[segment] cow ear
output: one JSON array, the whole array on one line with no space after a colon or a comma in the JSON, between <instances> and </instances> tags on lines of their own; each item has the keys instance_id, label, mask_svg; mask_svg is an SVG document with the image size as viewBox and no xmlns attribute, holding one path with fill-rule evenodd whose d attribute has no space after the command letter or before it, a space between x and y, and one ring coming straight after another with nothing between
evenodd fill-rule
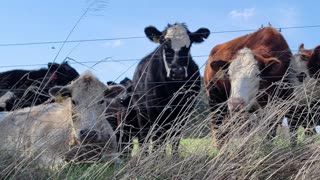
<instances>
[{"instance_id":1,"label":"cow ear","mask_svg":"<svg viewBox=\"0 0 320 180\"><path fill-rule=\"evenodd\" d=\"M320 46L318 46L314 49L313 49L311 57L311 61L317 62L315 63L320 66Z\"/></svg>"},{"instance_id":2,"label":"cow ear","mask_svg":"<svg viewBox=\"0 0 320 180\"><path fill-rule=\"evenodd\" d=\"M223 70L224 70L228 69L229 65L229 63L225 61L219 60L215 61L212 61L210 64L211 68L216 72L222 69Z\"/></svg>"},{"instance_id":3,"label":"cow ear","mask_svg":"<svg viewBox=\"0 0 320 180\"><path fill-rule=\"evenodd\" d=\"M113 81L108 81L105 83L109 86L113 85L117 85L117 83Z\"/></svg>"},{"instance_id":4,"label":"cow ear","mask_svg":"<svg viewBox=\"0 0 320 180\"><path fill-rule=\"evenodd\" d=\"M127 91L126 90L124 86L120 85L110 85L112 86L107 86L106 91L105 89L104 94L105 98L114 98L123 93Z\"/></svg>"},{"instance_id":5,"label":"cow ear","mask_svg":"<svg viewBox=\"0 0 320 180\"><path fill-rule=\"evenodd\" d=\"M48 63L48 68L50 72L54 72L57 71L58 67L59 69L60 64L54 63Z\"/></svg>"},{"instance_id":6,"label":"cow ear","mask_svg":"<svg viewBox=\"0 0 320 180\"><path fill-rule=\"evenodd\" d=\"M71 91L69 86L55 86L49 89L49 93L51 97L71 97Z\"/></svg>"},{"instance_id":7,"label":"cow ear","mask_svg":"<svg viewBox=\"0 0 320 180\"><path fill-rule=\"evenodd\" d=\"M302 42L299 47L299 52L304 50L305 48L304 49L304 44Z\"/></svg>"},{"instance_id":8,"label":"cow ear","mask_svg":"<svg viewBox=\"0 0 320 180\"><path fill-rule=\"evenodd\" d=\"M272 58L270 58L262 70L263 71L264 71L269 74L277 74L279 71L281 67L281 63L278 59Z\"/></svg>"},{"instance_id":9,"label":"cow ear","mask_svg":"<svg viewBox=\"0 0 320 180\"><path fill-rule=\"evenodd\" d=\"M150 26L146 27L144 31L147 37L152 41L156 43L159 43L160 41L160 37L162 34L162 32L161 32L156 28L153 26Z\"/></svg>"},{"instance_id":10,"label":"cow ear","mask_svg":"<svg viewBox=\"0 0 320 180\"><path fill-rule=\"evenodd\" d=\"M190 40L193 42L198 43L200 43L204 41L204 39L207 39L209 37L210 33L209 29L205 28L202 28L198 29L198 30L194 32L189 35L190 36Z\"/></svg>"}]
</instances>

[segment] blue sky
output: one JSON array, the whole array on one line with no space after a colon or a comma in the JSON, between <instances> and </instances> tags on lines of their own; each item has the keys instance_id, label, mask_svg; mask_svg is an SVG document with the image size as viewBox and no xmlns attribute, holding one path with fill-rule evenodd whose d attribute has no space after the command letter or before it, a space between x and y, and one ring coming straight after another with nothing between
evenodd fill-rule
<instances>
[{"instance_id":1,"label":"blue sky","mask_svg":"<svg viewBox=\"0 0 320 180\"><path fill-rule=\"evenodd\" d=\"M104 81L114 80L118 81L126 76L131 78L138 60L154 50L157 44L150 42L145 36L143 31L146 26L153 25L162 30L168 23L185 22L188 26L190 31L195 31L201 27L206 27L213 32L217 32L233 30L258 29L262 24L266 25L270 22L275 27L286 27L316 25L320 25L317 14L320 2L311 1L285 0L279 1L263 0L257 1L249 0L237 1L239 0L219 1L208 0L202 1L163 0L159 1L141 0L132 1L114 0L96 0L96 2L76 27L68 40L132 37L143 37L134 39L121 39L109 41L84 42L80 43L68 43L63 47L59 56L55 59L62 44L50 44L19 46L0 46L0 72L11 69L37 69L44 66L34 64L46 64L53 61L60 62L67 56L81 62L97 61L108 58L107 62L102 62L93 67L91 71ZM1 25L0 44L22 43L65 40L75 24L86 9L94 1L86 0L56 0L52 1L36 0L23 1L19 0L2 0L0 4L0 19ZM206 41L200 44L194 44L192 48L192 54L199 67L203 66L211 49L216 45L250 32L227 32L225 33L212 33ZM291 49L295 53L300 43L304 43L306 48L313 48L320 43L318 39L320 28L282 29L282 33L288 42ZM95 63L80 64L76 63L72 66L82 73ZM8 67L15 65L28 65L30 66ZM130 60L118 62L116 60Z\"/></svg>"}]
</instances>

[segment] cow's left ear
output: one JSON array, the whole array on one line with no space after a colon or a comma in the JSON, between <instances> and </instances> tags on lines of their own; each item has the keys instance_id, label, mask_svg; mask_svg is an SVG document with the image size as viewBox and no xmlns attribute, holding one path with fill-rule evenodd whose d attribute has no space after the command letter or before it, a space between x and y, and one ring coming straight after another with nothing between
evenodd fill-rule
<instances>
[{"instance_id":1,"label":"cow's left ear","mask_svg":"<svg viewBox=\"0 0 320 180\"><path fill-rule=\"evenodd\" d=\"M51 88L50 87L49 92L50 96L55 98L56 97L71 97L71 91L69 86L55 86Z\"/></svg>"},{"instance_id":2,"label":"cow's left ear","mask_svg":"<svg viewBox=\"0 0 320 180\"><path fill-rule=\"evenodd\" d=\"M310 61L312 61L316 62L316 64L320 66L320 45L318 46L314 49L313 49Z\"/></svg>"},{"instance_id":3,"label":"cow's left ear","mask_svg":"<svg viewBox=\"0 0 320 180\"><path fill-rule=\"evenodd\" d=\"M111 86L107 86L106 91L105 89L104 94L105 98L114 98L123 93L126 92L126 88L124 86L120 85L109 85Z\"/></svg>"},{"instance_id":4,"label":"cow's left ear","mask_svg":"<svg viewBox=\"0 0 320 180\"><path fill-rule=\"evenodd\" d=\"M162 32L161 32L156 28L153 26L150 26L146 27L144 31L147 37L152 41L156 43L159 43L160 42L160 38L162 34Z\"/></svg>"},{"instance_id":5,"label":"cow's left ear","mask_svg":"<svg viewBox=\"0 0 320 180\"><path fill-rule=\"evenodd\" d=\"M280 61L278 59L274 58L270 58L265 65L262 70L263 72L264 70L267 74L271 75L270 74L272 75L273 74L278 74L278 72L279 72L282 65Z\"/></svg>"},{"instance_id":6,"label":"cow's left ear","mask_svg":"<svg viewBox=\"0 0 320 180\"><path fill-rule=\"evenodd\" d=\"M209 29L205 28L201 28L196 31L192 33L191 32L189 36L191 41L196 43L200 43L204 41L204 39L207 39L209 37L210 33Z\"/></svg>"}]
</instances>

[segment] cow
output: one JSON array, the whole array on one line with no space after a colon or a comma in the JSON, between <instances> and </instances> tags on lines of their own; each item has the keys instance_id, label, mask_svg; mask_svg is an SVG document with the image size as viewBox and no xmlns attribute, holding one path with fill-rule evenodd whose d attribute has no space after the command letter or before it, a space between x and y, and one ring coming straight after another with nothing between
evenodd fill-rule
<instances>
[{"instance_id":1,"label":"cow","mask_svg":"<svg viewBox=\"0 0 320 180\"><path fill-rule=\"evenodd\" d=\"M201 28L194 32L190 32L185 24L181 23L169 24L162 32L153 26L146 27L144 31L148 39L155 43L159 43L158 47L139 62L134 73L133 80L133 97L131 105L135 108L138 116L138 121L140 130L138 136L140 145L148 142L151 138L154 142L154 149L158 149L163 143L166 137L173 137L172 147L174 155L178 151L180 130L184 120L189 114L192 108L192 104L199 92L201 86L199 69L197 65L190 54L190 50L193 43L201 43L209 36L210 32L207 28Z\"/></svg>"},{"instance_id":2,"label":"cow","mask_svg":"<svg viewBox=\"0 0 320 180\"><path fill-rule=\"evenodd\" d=\"M38 105L44 102L49 99L48 90L52 87L56 85L65 85L67 84L79 76L78 72L73 68L66 62L66 61L60 64L56 63L48 63L48 68L42 68L38 70L22 70L20 69L16 70L12 70L0 73L0 96L2 96L9 91L15 95L11 99L7 99L7 102L1 105L1 109L9 111L19 108L29 107L33 105Z\"/></svg>"},{"instance_id":3,"label":"cow","mask_svg":"<svg viewBox=\"0 0 320 180\"><path fill-rule=\"evenodd\" d=\"M211 111L216 111L218 108L221 113L215 114L211 124L212 131L218 142L218 147L222 146L224 140L220 140L226 135L218 133L220 128L229 112L252 112L266 105L269 100L276 96L285 100L290 94L290 89L284 89L281 91L277 91L281 85L280 81L284 80L287 84L289 80L285 77L287 72L292 54L286 41L282 35L275 29L271 27L265 27L254 32L234 39L225 43L215 46L211 51L205 68L204 81ZM276 129L272 128L270 138L275 135Z\"/></svg>"},{"instance_id":4,"label":"cow","mask_svg":"<svg viewBox=\"0 0 320 180\"><path fill-rule=\"evenodd\" d=\"M105 98L114 94L117 87L107 87L92 74L90 72L86 72L70 84L65 86L54 86L49 91L50 95L55 97L56 102L38 105L8 112L2 112L1 116L0 127L1 141L0 149L4 153L17 153L24 158L36 158L40 164L47 166L54 165L60 165L66 161L63 160L73 160L69 150L71 149L76 162L77 152L81 153L81 147L87 148L91 146L100 147L101 154L100 159L105 160L110 160L117 157L117 145L115 136L111 126L105 119L104 113L106 105Z\"/></svg>"},{"instance_id":5,"label":"cow","mask_svg":"<svg viewBox=\"0 0 320 180\"><path fill-rule=\"evenodd\" d=\"M126 77L118 83L111 81L106 82L109 85L119 85L126 89L116 97L112 97L108 98L107 103L106 116L117 136L117 140L119 147L119 152L125 157L130 156L133 148L133 138L136 137L139 131L139 127L137 118L137 114L134 108L130 106L130 102L132 98L132 80Z\"/></svg>"},{"instance_id":6,"label":"cow","mask_svg":"<svg viewBox=\"0 0 320 180\"><path fill-rule=\"evenodd\" d=\"M294 94L293 96L295 104L293 104L288 114L288 123L291 136L291 141L292 145L296 145L297 131L298 127L302 126L306 129L305 133L312 135L316 133L315 126L319 125L320 121L319 105L320 95L319 75L320 65L320 45L312 49L305 49L302 43L299 48L298 53L294 55L291 61L290 66L290 81L293 85L294 89Z\"/></svg>"}]
</instances>

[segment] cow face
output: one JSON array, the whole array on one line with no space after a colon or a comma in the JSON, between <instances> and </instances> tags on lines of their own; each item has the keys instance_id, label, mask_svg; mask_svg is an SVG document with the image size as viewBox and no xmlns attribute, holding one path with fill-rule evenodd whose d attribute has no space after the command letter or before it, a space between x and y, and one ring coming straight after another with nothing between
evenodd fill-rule
<instances>
[{"instance_id":1,"label":"cow face","mask_svg":"<svg viewBox=\"0 0 320 180\"><path fill-rule=\"evenodd\" d=\"M300 44L299 50L297 54L293 56L292 60L290 62L290 67L291 79L290 77L291 82L295 87L295 92L301 92L301 88L305 88L308 87L310 88L306 88L311 90L310 86L313 86L318 84L320 65L320 46L319 46L312 50L307 50L304 48L304 44Z\"/></svg>"},{"instance_id":2,"label":"cow face","mask_svg":"<svg viewBox=\"0 0 320 180\"><path fill-rule=\"evenodd\" d=\"M110 138L110 126L106 120L105 122L105 117L104 113L106 108L106 104L105 97L112 95L111 90L90 73L85 73L76 80L69 85L65 86L57 86L50 89L50 94L55 96L57 95L71 97L72 101L73 121L74 126L76 133L76 137L78 141L86 143L88 142L93 143L106 143Z\"/></svg>"},{"instance_id":3,"label":"cow face","mask_svg":"<svg viewBox=\"0 0 320 180\"><path fill-rule=\"evenodd\" d=\"M230 111L236 111L244 109L249 109L256 101L256 97L258 93L259 88L260 76L260 72L258 64L251 50L247 48L243 48L245 49L240 50L237 57L230 63L228 73L230 81L231 87L230 96L228 100L228 107Z\"/></svg>"},{"instance_id":4,"label":"cow face","mask_svg":"<svg viewBox=\"0 0 320 180\"><path fill-rule=\"evenodd\" d=\"M203 42L205 38L208 38L210 31L206 28L201 28L192 34L187 28L185 24L176 23L172 25L169 24L167 28L162 32L155 28L156 27L150 26L145 28L145 33L148 38L154 42L160 43L161 45L159 49L161 55L160 59L162 59L166 72L166 77L172 79L177 80L181 80L188 77L188 70L189 58L191 57L190 53L190 49L193 42L198 43Z\"/></svg>"}]
</instances>

